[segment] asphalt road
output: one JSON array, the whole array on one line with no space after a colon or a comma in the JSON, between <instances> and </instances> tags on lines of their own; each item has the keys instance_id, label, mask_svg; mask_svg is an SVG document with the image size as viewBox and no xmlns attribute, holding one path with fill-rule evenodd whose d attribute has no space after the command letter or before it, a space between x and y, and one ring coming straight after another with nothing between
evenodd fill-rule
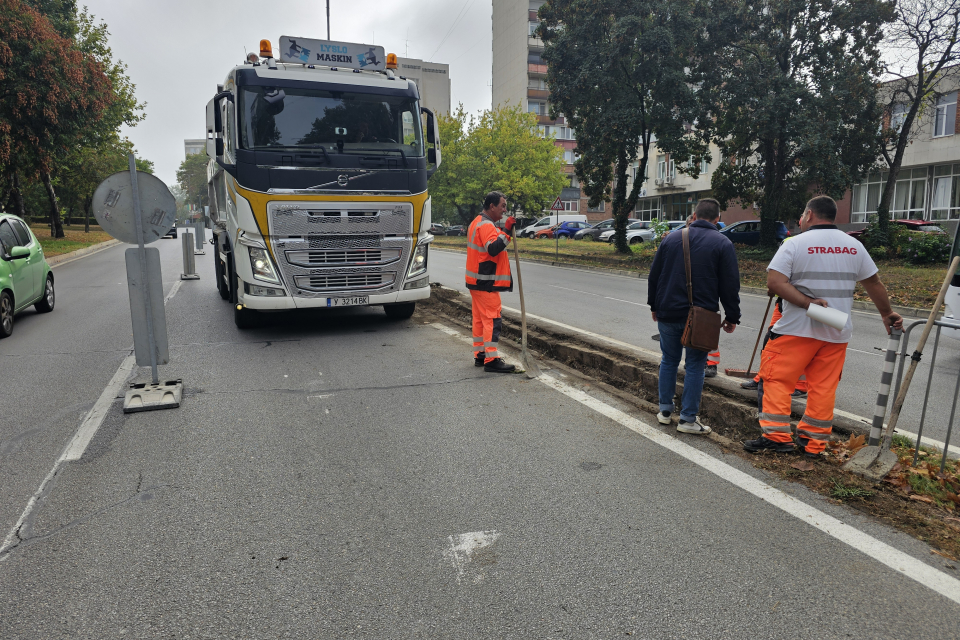
<instances>
[{"instance_id":1,"label":"asphalt road","mask_svg":"<svg viewBox=\"0 0 960 640\"><path fill-rule=\"evenodd\" d=\"M36 503L17 543L0 554L0 638L612 638L747 638L941 637L956 633L960 609L959 575L925 545L787 483L758 497L739 486L771 480L738 457L721 455L711 442L648 427L650 418L559 369L545 371L557 384L476 370L464 340L419 319L392 323L376 308L285 314L257 329L240 332L214 288L211 251L197 262L201 280L182 283L167 305L172 360L161 375L184 378L186 397L177 410L124 415L117 399L81 459L63 466ZM84 417L129 351L131 339L121 246L57 268L58 307L51 315L21 315L12 338L0 342L4 392L0 398L0 531L4 536L17 521ZM179 242L160 241L168 296L180 271ZM926 562L926 583L887 565L891 553L912 565ZM777 504L793 498L818 510L810 516L791 515ZM852 547L866 534L890 546L881 554ZM845 533L822 529L832 515L853 528ZM925 586L941 580L951 599Z\"/></svg>"},{"instance_id":2,"label":"asphalt road","mask_svg":"<svg viewBox=\"0 0 960 640\"><path fill-rule=\"evenodd\" d=\"M659 351L659 343L650 338L658 332L647 307L647 281L643 279L532 263L521 264L527 312L650 350ZM872 420L888 338L877 314L854 310L854 333L848 348L842 380L838 390L836 405L838 409ZM946 438L960 363L960 342L944 336L940 341L923 435L942 442ZM742 323L733 334L721 333L721 368L746 369L767 304L768 297L741 293ZM932 335L912 384L898 424L900 429L916 433L920 422L933 345ZM430 259L431 280L466 292L463 282L464 254L448 251L432 251ZM515 291L502 297L504 305L519 309L519 294ZM951 446L960 446L960 426L955 426L951 438ZM922 330L922 325L913 331L911 344L915 345ZM918 319L907 318L904 327ZM754 368L758 368L759 353Z\"/></svg>"}]
</instances>

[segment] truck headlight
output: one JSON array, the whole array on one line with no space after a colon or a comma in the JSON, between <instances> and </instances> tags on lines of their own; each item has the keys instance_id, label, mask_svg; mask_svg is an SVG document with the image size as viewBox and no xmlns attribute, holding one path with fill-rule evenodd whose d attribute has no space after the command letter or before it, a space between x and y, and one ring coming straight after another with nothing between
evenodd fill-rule
<instances>
[{"instance_id":1,"label":"truck headlight","mask_svg":"<svg viewBox=\"0 0 960 640\"><path fill-rule=\"evenodd\" d=\"M247 247L254 278L279 284L279 280L274 269L270 258L265 248Z\"/></svg>"},{"instance_id":2,"label":"truck headlight","mask_svg":"<svg viewBox=\"0 0 960 640\"><path fill-rule=\"evenodd\" d=\"M427 269L428 244L422 244L417 246L412 257L407 276L409 278L425 273Z\"/></svg>"}]
</instances>

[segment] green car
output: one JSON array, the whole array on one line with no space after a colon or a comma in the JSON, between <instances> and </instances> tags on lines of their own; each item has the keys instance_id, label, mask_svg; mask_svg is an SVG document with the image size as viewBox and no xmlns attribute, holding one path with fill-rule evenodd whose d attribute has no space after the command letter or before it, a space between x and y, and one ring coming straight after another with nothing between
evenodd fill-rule
<instances>
[{"instance_id":1,"label":"green car","mask_svg":"<svg viewBox=\"0 0 960 640\"><path fill-rule=\"evenodd\" d=\"M4 338L12 334L15 314L33 304L38 312L49 312L53 310L55 302L54 279L51 269L45 260L41 245L27 225L17 216L0 212L0 338Z\"/></svg>"}]
</instances>

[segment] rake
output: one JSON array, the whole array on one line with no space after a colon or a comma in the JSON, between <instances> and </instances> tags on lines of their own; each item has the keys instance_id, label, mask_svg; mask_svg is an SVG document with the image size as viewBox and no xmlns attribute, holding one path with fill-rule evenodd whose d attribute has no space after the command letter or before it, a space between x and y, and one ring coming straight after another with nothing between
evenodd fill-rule
<instances>
[{"instance_id":1,"label":"rake","mask_svg":"<svg viewBox=\"0 0 960 640\"><path fill-rule=\"evenodd\" d=\"M534 358L530 355L527 345L527 329L524 297L523 290L518 246L516 240L515 229L511 229L511 237L513 241L514 255L517 274L518 293L520 298L521 316L521 364L528 378L536 378L542 375Z\"/></svg>"},{"instance_id":2,"label":"rake","mask_svg":"<svg viewBox=\"0 0 960 640\"><path fill-rule=\"evenodd\" d=\"M770 294L763 319L758 334L747 370L730 368L724 370L727 376L739 378L751 378L755 376L757 372L752 372L752 367L762 335L766 327L767 319L774 296Z\"/></svg>"}]
</instances>

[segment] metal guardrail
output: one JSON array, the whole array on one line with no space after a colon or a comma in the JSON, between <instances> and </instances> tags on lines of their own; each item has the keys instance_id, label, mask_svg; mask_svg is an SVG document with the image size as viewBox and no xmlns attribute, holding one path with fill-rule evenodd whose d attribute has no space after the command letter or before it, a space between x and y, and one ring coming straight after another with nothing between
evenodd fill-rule
<instances>
[{"instance_id":1,"label":"metal guardrail","mask_svg":"<svg viewBox=\"0 0 960 640\"><path fill-rule=\"evenodd\" d=\"M943 328L960 330L960 323L943 320L935 320L936 331L926 387L924 394L922 411L918 428L913 461L913 467L917 465L934 373L941 334ZM899 361L893 398L898 396L908 354L910 337L912 330L917 327L926 324L926 320L917 320L906 327L900 344ZM945 463L949 454L950 442L960 394L960 369L958 369L952 402L950 418L941 459L940 474L944 472ZM911 358L918 357L911 354Z\"/></svg>"}]
</instances>

